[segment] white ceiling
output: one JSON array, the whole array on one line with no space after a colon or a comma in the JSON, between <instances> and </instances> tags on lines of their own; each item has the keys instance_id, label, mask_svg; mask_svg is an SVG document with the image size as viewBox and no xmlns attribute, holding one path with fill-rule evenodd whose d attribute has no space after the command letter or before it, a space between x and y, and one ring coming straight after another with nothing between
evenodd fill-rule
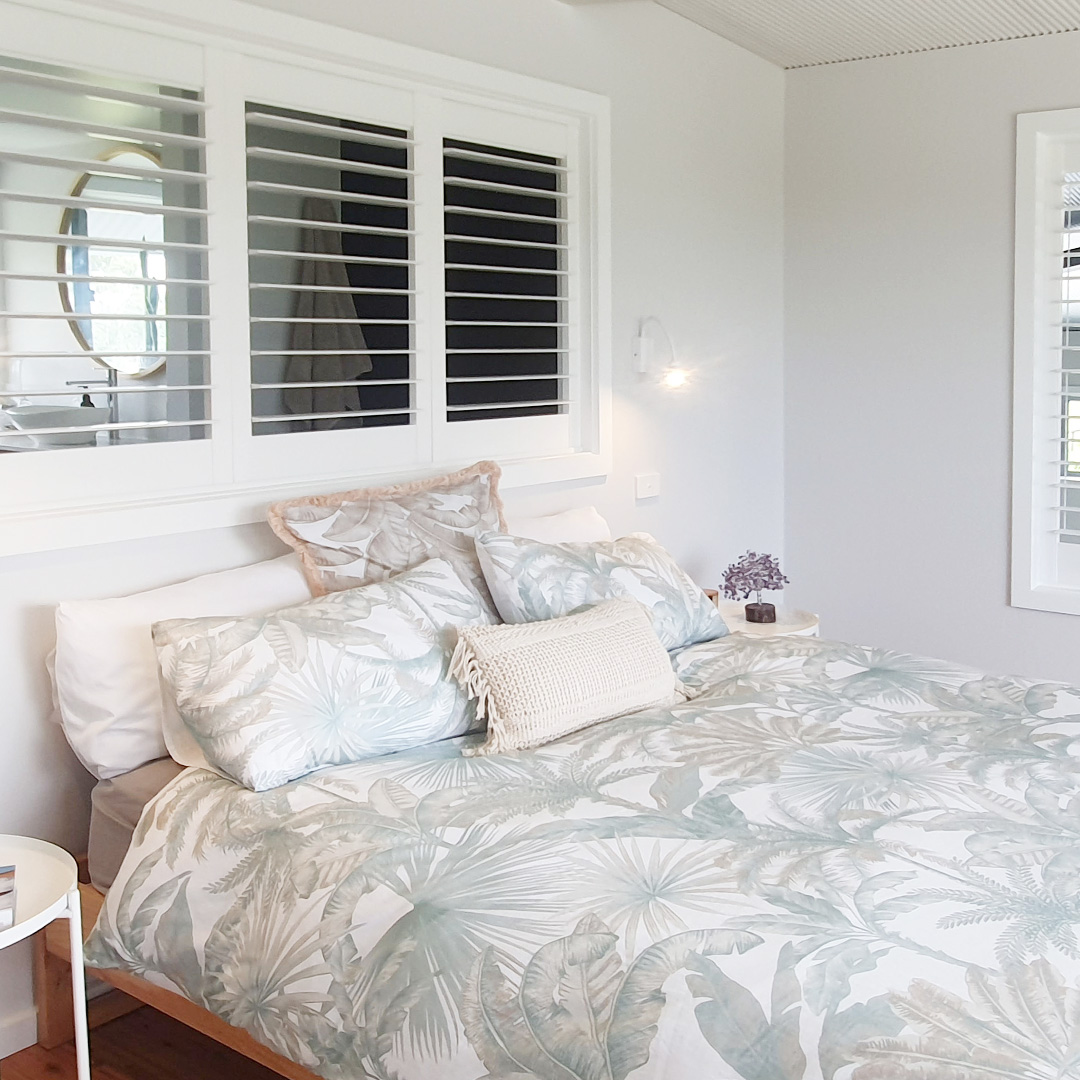
<instances>
[{"instance_id":1,"label":"white ceiling","mask_svg":"<svg viewBox=\"0 0 1080 1080\"><path fill-rule=\"evenodd\" d=\"M658 0L662 5L785 68L791 68L1080 30L1080 0Z\"/></svg>"}]
</instances>

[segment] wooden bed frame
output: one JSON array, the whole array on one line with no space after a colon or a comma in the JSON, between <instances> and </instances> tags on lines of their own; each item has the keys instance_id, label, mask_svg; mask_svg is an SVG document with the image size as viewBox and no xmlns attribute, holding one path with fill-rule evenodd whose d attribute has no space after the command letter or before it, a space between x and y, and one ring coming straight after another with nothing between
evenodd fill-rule
<instances>
[{"instance_id":1,"label":"wooden bed frame","mask_svg":"<svg viewBox=\"0 0 1080 1080\"><path fill-rule=\"evenodd\" d=\"M235 1027L178 994L162 988L129 973L118 970L88 968L88 973L112 986L114 990L91 1001L88 1008L90 1029L147 1005L166 1014L290 1080L321 1080L315 1074L271 1050L243 1030ZM66 923L54 922L37 935L35 946L35 992L38 1026L38 1044L49 1049L74 1039L74 1030L70 967L70 948ZM80 883L84 934L94 926L105 896L91 885Z\"/></svg>"}]
</instances>

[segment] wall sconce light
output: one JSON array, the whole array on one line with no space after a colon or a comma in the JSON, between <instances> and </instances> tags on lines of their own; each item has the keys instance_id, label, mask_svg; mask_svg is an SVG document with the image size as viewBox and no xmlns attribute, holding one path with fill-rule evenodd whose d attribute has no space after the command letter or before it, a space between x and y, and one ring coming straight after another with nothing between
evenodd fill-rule
<instances>
[{"instance_id":1,"label":"wall sconce light","mask_svg":"<svg viewBox=\"0 0 1080 1080\"><path fill-rule=\"evenodd\" d=\"M690 371L676 364L675 348L671 337L661 321L652 315L640 320L634 344L634 355L636 370L643 376L656 379L666 389L680 389L690 381Z\"/></svg>"}]
</instances>

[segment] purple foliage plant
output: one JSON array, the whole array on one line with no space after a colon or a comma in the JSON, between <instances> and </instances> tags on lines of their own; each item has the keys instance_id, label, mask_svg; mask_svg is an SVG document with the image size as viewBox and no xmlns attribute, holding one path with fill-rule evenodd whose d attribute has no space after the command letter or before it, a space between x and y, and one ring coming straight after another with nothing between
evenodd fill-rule
<instances>
[{"instance_id":1,"label":"purple foliage plant","mask_svg":"<svg viewBox=\"0 0 1080 1080\"><path fill-rule=\"evenodd\" d=\"M781 590L789 580L781 571L777 559L769 554L760 554L749 551L724 571L723 584L724 596L731 600L747 599L751 593L756 593L756 603L761 603L761 594L763 590Z\"/></svg>"}]
</instances>

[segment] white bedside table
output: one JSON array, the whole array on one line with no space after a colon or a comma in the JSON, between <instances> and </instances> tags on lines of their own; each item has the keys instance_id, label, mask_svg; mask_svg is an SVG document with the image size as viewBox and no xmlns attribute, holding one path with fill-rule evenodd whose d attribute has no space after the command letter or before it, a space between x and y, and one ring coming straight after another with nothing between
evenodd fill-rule
<instances>
[{"instance_id":1,"label":"white bedside table","mask_svg":"<svg viewBox=\"0 0 1080 1080\"><path fill-rule=\"evenodd\" d=\"M750 623L745 619L744 602L717 599L717 606L722 618L732 633L741 633L758 637L783 636L819 636L819 620L817 615L803 610L777 608L777 617L775 623Z\"/></svg>"},{"instance_id":2,"label":"white bedside table","mask_svg":"<svg viewBox=\"0 0 1080 1080\"><path fill-rule=\"evenodd\" d=\"M44 841L18 836L0 834L0 866L14 865L16 897L14 925L0 931L0 950L29 937L60 917L68 919L71 949L72 992L74 1007L75 1037L78 1080L90 1080L81 909L75 860L65 850Z\"/></svg>"}]
</instances>

